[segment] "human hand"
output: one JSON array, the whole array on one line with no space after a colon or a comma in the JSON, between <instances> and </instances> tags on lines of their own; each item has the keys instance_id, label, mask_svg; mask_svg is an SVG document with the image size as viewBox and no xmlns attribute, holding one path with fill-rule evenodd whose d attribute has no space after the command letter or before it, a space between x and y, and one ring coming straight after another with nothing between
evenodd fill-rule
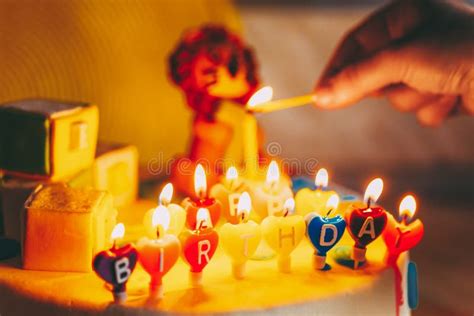
<instances>
[{"instance_id":1,"label":"human hand","mask_svg":"<svg viewBox=\"0 0 474 316\"><path fill-rule=\"evenodd\" d=\"M429 126L437 126L447 117L459 109L474 116L474 9L459 2L430 0L402 0L391 3L371 15L347 34L338 46L315 88L315 106L325 109L334 109L344 107L354 103L367 96L384 94L396 109L406 112L415 112L421 124Z\"/></svg>"}]
</instances>

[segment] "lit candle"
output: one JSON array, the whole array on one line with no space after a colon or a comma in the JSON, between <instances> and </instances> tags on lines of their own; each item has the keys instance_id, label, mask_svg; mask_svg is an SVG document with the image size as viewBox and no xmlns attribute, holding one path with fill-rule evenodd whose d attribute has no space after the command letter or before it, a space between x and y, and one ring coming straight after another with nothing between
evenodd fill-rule
<instances>
[{"instance_id":1,"label":"lit candle","mask_svg":"<svg viewBox=\"0 0 474 316\"><path fill-rule=\"evenodd\" d=\"M351 256L354 261L354 268L357 269L360 262L364 262L366 259L366 255L367 245L374 241L383 231L387 222L387 217L386 212L382 207L372 205L381 195L383 188L383 181L379 177L370 182L365 192L364 199L366 205L361 208L354 206L349 208L345 214L345 218L348 228L349 233L355 242Z\"/></svg>"},{"instance_id":2,"label":"lit candle","mask_svg":"<svg viewBox=\"0 0 474 316\"><path fill-rule=\"evenodd\" d=\"M154 299L161 299L163 295L162 277L174 266L180 254L180 243L178 239L175 235L166 233L170 225L171 218L169 209L163 205L159 205L154 211L151 221L151 225L155 232L155 238L151 239L145 237L138 241L137 245L137 249L139 253L139 262L151 277L150 284L150 297Z\"/></svg>"},{"instance_id":3,"label":"lit candle","mask_svg":"<svg viewBox=\"0 0 474 316\"><path fill-rule=\"evenodd\" d=\"M296 213L304 216L309 213L314 211L323 210L330 196L337 195L336 191L328 190L328 184L329 178L327 170L324 168L320 168L315 177L315 181L316 189L312 190L309 188L304 188L298 191L295 196L296 209Z\"/></svg>"},{"instance_id":4,"label":"lit candle","mask_svg":"<svg viewBox=\"0 0 474 316\"><path fill-rule=\"evenodd\" d=\"M311 243L315 249L313 260L313 265L315 269L320 270L324 269L326 265L326 253L333 248L338 242L342 238L346 225L345 221L342 216L338 215L330 218L330 214L337 209L339 202L339 196L334 193L327 201L325 210L326 214L322 216L315 212L308 214L306 218L307 228L307 235Z\"/></svg>"},{"instance_id":5,"label":"lit candle","mask_svg":"<svg viewBox=\"0 0 474 316\"><path fill-rule=\"evenodd\" d=\"M227 223L222 226L220 230L220 238L224 249L231 259L232 263L232 270L233 274L236 279L243 279L245 272L245 265L248 258L254 254L261 240L261 235L260 226L253 221L249 220L249 216L251 209L251 201L249 193L245 192L240 195L240 197L237 208L237 215L239 219L239 223Z\"/></svg>"},{"instance_id":6,"label":"lit candle","mask_svg":"<svg viewBox=\"0 0 474 316\"><path fill-rule=\"evenodd\" d=\"M259 157L258 150L259 149L258 142L258 134L257 121L253 113L247 112L244 117L243 122L243 140L244 152L245 174L248 179L256 179L258 172L258 161ZM261 103L268 102L273 97L273 89L270 87L264 87L255 92L247 102L247 108L251 107Z\"/></svg>"},{"instance_id":7,"label":"lit candle","mask_svg":"<svg viewBox=\"0 0 474 316\"><path fill-rule=\"evenodd\" d=\"M387 264L391 265L395 265L400 254L416 246L422 239L424 232L424 226L420 219L410 222L416 210L417 206L415 198L411 195L407 195L402 200L399 206L399 210L400 222L397 222L393 216L389 215L386 229L384 231L382 236L388 250Z\"/></svg>"},{"instance_id":8,"label":"lit candle","mask_svg":"<svg viewBox=\"0 0 474 316\"><path fill-rule=\"evenodd\" d=\"M169 213L170 221L167 233L174 235L179 235L183 228L185 224L186 218L186 213L183 208L179 205L172 203L171 202L173 194L173 186L170 182L163 187L163 189L159 196L158 207L161 206L165 207ZM150 238L156 238L156 228L151 224L153 223L152 219L155 212L157 208L149 209L145 214L143 221L147 236Z\"/></svg>"},{"instance_id":9,"label":"lit candle","mask_svg":"<svg viewBox=\"0 0 474 316\"><path fill-rule=\"evenodd\" d=\"M207 190L207 186L206 175L203 166L200 164L198 164L195 170L194 179L194 186L195 190L196 198L191 198L189 197L183 200L182 205L184 206L186 214L186 224L189 229L193 229L196 227L196 223L197 213L200 208L205 208L209 211L210 219L212 226L216 226L219 220L221 212L221 205L219 201L214 198L208 196Z\"/></svg>"},{"instance_id":10,"label":"lit candle","mask_svg":"<svg viewBox=\"0 0 474 316\"><path fill-rule=\"evenodd\" d=\"M202 286L202 271L212 258L216 250L218 244L219 236L213 228L208 209L204 208L200 208L196 213L195 227L193 231L188 230L179 235L182 242L184 259L190 266L190 282L191 286L196 287Z\"/></svg>"},{"instance_id":11,"label":"lit candle","mask_svg":"<svg viewBox=\"0 0 474 316\"><path fill-rule=\"evenodd\" d=\"M214 198L220 202L222 206L223 214L227 221L233 224L239 223L240 220L237 214L237 206L241 193L247 190L247 186L245 182L239 176L237 169L235 167L231 167L227 170L225 178L222 183L218 183L213 186L210 191L210 196Z\"/></svg>"},{"instance_id":12,"label":"lit candle","mask_svg":"<svg viewBox=\"0 0 474 316\"><path fill-rule=\"evenodd\" d=\"M268 245L278 254L278 267L281 272L289 273L291 269L291 253L296 248L303 238L305 234L306 227L304 218L299 215L292 215L294 208L294 201L291 197L284 204L283 212L278 215L280 216L271 215L264 219L261 224L263 236Z\"/></svg>"},{"instance_id":13,"label":"lit candle","mask_svg":"<svg viewBox=\"0 0 474 316\"><path fill-rule=\"evenodd\" d=\"M114 302L119 303L125 302L127 297L126 290L126 284L134 269L138 258L138 254L135 248L130 243L122 247L117 247L116 240L124 237L125 229L123 224L119 222L114 228L111 234L113 245L110 249L98 253L93 260L93 266L95 273L107 283L113 286L112 292L114 298Z\"/></svg>"},{"instance_id":14,"label":"lit candle","mask_svg":"<svg viewBox=\"0 0 474 316\"><path fill-rule=\"evenodd\" d=\"M264 183L257 184L251 187L250 193L252 198L254 209L258 216L263 219L269 215L273 215L283 212L283 207L286 200L293 197L293 192L287 183L280 180L280 172L277 164L275 161L271 161L267 171L266 180Z\"/></svg>"}]
</instances>

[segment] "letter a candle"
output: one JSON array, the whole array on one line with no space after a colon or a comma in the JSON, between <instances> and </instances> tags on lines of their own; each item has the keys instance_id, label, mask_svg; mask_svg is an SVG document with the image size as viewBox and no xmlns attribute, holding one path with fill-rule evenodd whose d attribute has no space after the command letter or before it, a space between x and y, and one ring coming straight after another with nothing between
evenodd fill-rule
<instances>
[{"instance_id":1,"label":"letter a candle","mask_svg":"<svg viewBox=\"0 0 474 316\"><path fill-rule=\"evenodd\" d=\"M217 233L212 227L212 223L210 219L209 211L205 208L200 208L196 214L196 225L194 230L183 232L180 236L183 248L183 258L190 266L190 283L192 287L198 287L202 286L202 271L207 265L213 256L217 248L219 238Z\"/></svg>"},{"instance_id":2,"label":"letter a candle","mask_svg":"<svg viewBox=\"0 0 474 316\"><path fill-rule=\"evenodd\" d=\"M98 253L93 260L93 269L98 276L113 287L112 291L114 299L114 302L119 303L125 302L127 297L126 290L126 284L136 265L138 254L135 248L130 243L122 247L117 247L116 240L123 238L125 232L125 228L123 224L119 222L114 228L111 234L111 238L113 242L113 246L109 249Z\"/></svg>"},{"instance_id":3,"label":"letter a candle","mask_svg":"<svg viewBox=\"0 0 474 316\"><path fill-rule=\"evenodd\" d=\"M180 251L180 244L178 238L171 234L166 233L170 223L170 214L168 208L160 204L155 210L152 217L152 226L155 230L156 234L156 239L143 238L137 242L137 249L139 253L139 261L143 268L151 276L150 285L150 297L153 299L161 299L163 296L162 278L174 265L179 257Z\"/></svg>"},{"instance_id":4,"label":"letter a candle","mask_svg":"<svg viewBox=\"0 0 474 316\"><path fill-rule=\"evenodd\" d=\"M307 235L311 243L315 249L313 265L316 270L321 270L325 268L326 264L326 255L329 250L333 248L342 237L346 226L345 220L339 214L329 219L329 216L333 210L337 210L339 202L339 198L337 194L333 194L328 200L326 204L327 212L325 216L322 216L313 212L307 215L306 219L307 227Z\"/></svg>"},{"instance_id":5,"label":"letter a candle","mask_svg":"<svg viewBox=\"0 0 474 316\"><path fill-rule=\"evenodd\" d=\"M232 263L232 270L233 274L236 279L241 279L244 277L245 269L245 264L249 257L254 254L261 240L261 235L260 226L256 223L254 221L248 220L251 209L251 202L249 193L245 192L241 194L237 207L237 214L240 219L238 224L226 223L220 228L220 236L224 249L231 259Z\"/></svg>"},{"instance_id":6,"label":"letter a candle","mask_svg":"<svg viewBox=\"0 0 474 316\"><path fill-rule=\"evenodd\" d=\"M354 261L354 269L357 269L360 262L365 262L366 258L367 245L374 241L383 231L387 222L387 216L385 210L378 206L372 206L371 204L376 202L383 190L383 181L379 177L370 182L365 192L364 199L366 206L361 208L357 207L353 207L348 209L345 215L345 219L347 224L348 230L350 235L355 242L351 256Z\"/></svg>"}]
</instances>

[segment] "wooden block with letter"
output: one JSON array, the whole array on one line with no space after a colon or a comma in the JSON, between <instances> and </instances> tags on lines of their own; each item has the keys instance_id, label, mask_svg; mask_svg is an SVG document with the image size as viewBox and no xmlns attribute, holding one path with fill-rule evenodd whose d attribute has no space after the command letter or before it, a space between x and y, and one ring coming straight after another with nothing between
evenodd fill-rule
<instances>
[{"instance_id":1,"label":"wooden block with letter","mask_svg":"<svg viewBox=\"0 0 474 316\"><path fill-rule=\"evenodd\" d=\"M94 160L98 131L98 108L94 105L86 103L57 101L38 99L30 99L0 105L0 167L6 174L17 175L28 178L45 179L49 181L66 179L73 176L79 171L90 166Z\"/></svg>"}]
</instances>

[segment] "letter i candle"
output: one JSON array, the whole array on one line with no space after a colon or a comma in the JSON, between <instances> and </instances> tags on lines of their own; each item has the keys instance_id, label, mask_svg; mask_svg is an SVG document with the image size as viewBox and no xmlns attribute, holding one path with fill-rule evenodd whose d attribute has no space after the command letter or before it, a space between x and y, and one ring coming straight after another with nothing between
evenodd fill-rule
<instances>
[{"instance_id":1,"label":"letter i candle","mask_svg":"<svg viewBox=\"0 0 474 316\"><path fill-rule=\"evenodd\" d=\"M209 211L205 208L200 208L196 214L196 225L193 231L184 231L180 236L183 251L182 253L184 261L190 265L190 283L192 287L198 287L202 286L202 272L213 256L217 248L219 237L215 230L212 227L212 222L210 219Z\"/></svg>"},{"instance_id":2,"label":"letter i candle","mask_svg":"<svg viewBox=\"0 0 474 316\"><path fill-rule=\"evenodd\" d=\"M237 208L237 214L240 219L238 223L225 223L220 230L220 236L224 249L231 259L232 263L232 270L233 274L236 279L243 279L245 272L245 265L248 258L254 254L261 240L261 233L260 226L256 223L254 221L248 220L251 209L251 201L248 192L243 192L240 197Z\"/></svg>"},{"instance_id":3,"label":"letter i candle","mask_svg":"<svg viewBox=\"0 0 474 316\"><path fill-rule=\"evenodd\" d=\"M127 297L126 290L126 284L136 265L138 254L135 248L130 243L122 247L117 247L116 240L123 238L125 231L124 224L120 223L114 227L111 236L114 245L108 250L99 252L93 259L93 269L98 276L113 287L112 292L113 294L114 302L119 303L125 302Z\"/></svg>"},{"instance_id":4,"label":"letter i candle","mask_svg":"<svg viewBox=\"0 0 474 316\"><path fill-rule=\"evenodd\" d=\"M166 233L170 223L170 214L167 207L160 205L155 210L152 217L152 226L155 230L156 238L150 239L145 237L138 241L137 245L137 249L139 253L139 262L150 276L150 298L155 299L161 299L163 296L162 278L174 265L179 257L181 247L177 237L171 234Z\"/></svg>"},{"instance_id":5,"label":"letter i candle","mask_svg":"<svg viewBox=\"0 0 474 316\"><path fill-rule=\"evenodd\" d=\"M325 268L326 264L326 253L330 250L337 244L342 237L346 226L346 223L342 216L339 215L329 218L330 214L337 209L339 202L339 198L337 194L333 194L328 200L326 204L326 208L327 212L325 216L322 216L316 213L311 213L306 216L307 230L307 235L311 243L315 249L313 265L316 270L321 270Z\"/></svg>"},{"instance_id":6,"label":"letter i candle","mask_svg":"<svg viewBox=\"0 0 474 316\"><path fill-rule=\"evenodd\" d=\"M294 211L294 201L292 198L285 201L283 212L279 214L271 215L264 219L261 224L262 232L266 242L278 255L278 267L280 272L287 273L291 272L291 254L301 241L305 235L306 227L305 222L303 217L299 215L291 215Z\"/></svg>"},{"instance_id":7,"label":"letter i candle","mask_svg":"<svg viewBox=\"0 0 474 316\"><path fill-rule=\"evenodd\" d=\"M382 208L378 206L372 206L371 204L376 202L383 190L383 182L381 178L376 178L369 183L364 196L364 201L367 205L361 208L357 207L353 207L348 209L345 215L345 219L347 224L349 234L355 242L351 256L354 261L354 269L357 269L360 262L366 262L366 257L367 245L374 241L383 231L387 222L387 218L386 211Z\"/></svg>"},{"instance_id":8,"label":"letter i candle","mask_svg":"<svg viewBox=\"0 0 474 316\"><path fill-rule=\"evenodd\" d=\"M182 205L184 206L186 213L186 223L188 228L192 230L196 229L196 223L197 213L199 209L204 208L208 210L210 218L208 219L212 222L206 227L212 227L216 226L219 220L221 212L221 203L214 198L208 196L207 189L207 184L206 175L203 166L200 164L198 164L195 170L194 179L194 185L196 197L194 198L189 197L183 200Z\"/></svg>"}]
</instances>

